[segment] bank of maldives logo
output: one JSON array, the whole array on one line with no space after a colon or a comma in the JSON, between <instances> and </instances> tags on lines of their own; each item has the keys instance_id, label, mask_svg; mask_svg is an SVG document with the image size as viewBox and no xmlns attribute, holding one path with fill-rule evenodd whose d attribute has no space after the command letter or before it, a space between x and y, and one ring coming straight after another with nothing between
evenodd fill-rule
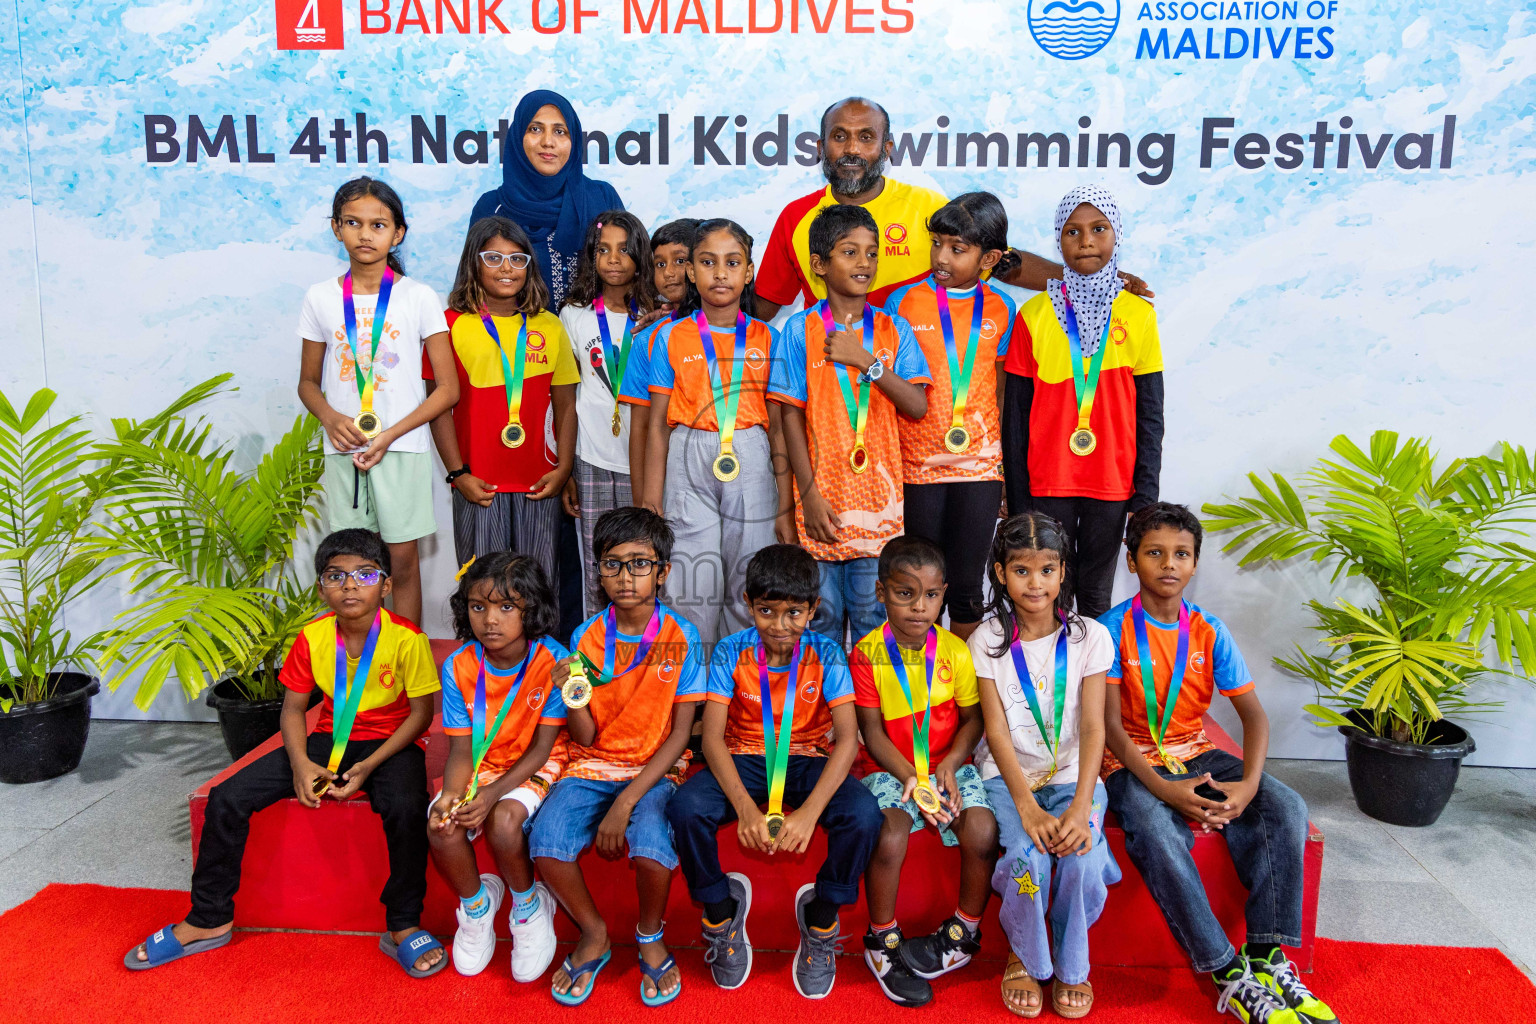
<instances>
[{"instance_id":1,"label":"bank of maldives logo","mask_svg":"<svg viewBox=\"0 0 1536 1024\"><path fill-rule=\"evenodd\" d=\"M343 48L343 29L342 0L275 0L277 44L279 50L339 50Z\"/></svg>"},{"instance_id":2,"label":"bank of maldives logo","mask_svg":"<svg viewBox=\"0 0 1536 1024\"><path fill-rule=\"evenodd\" d=\"M1029 0L1027 15L1030 31L1039 46L1047 53L1064 60L1079 60L1097 53L1110 41L1116 29L1120 14L1120 0Z\"/></svg>"}]
</instances>

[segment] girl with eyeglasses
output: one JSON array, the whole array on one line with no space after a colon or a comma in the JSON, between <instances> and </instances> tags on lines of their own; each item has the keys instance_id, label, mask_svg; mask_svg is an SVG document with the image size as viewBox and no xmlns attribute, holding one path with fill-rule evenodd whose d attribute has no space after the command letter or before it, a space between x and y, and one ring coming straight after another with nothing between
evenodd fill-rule
<instances>
[{"instance_id":1,"label":"girl with eyeglasses","mask_svg":"<svg viewBox=\"0 0 1536 1024\"><path fill-rule=\"evenodd\" d=\"M575 389L580 377L566 332L550 308L549 294L525 231L504 217L487 217L472 225L467 235L447 309L459 403L432 422L432 433L454 492L452 496L455 552L459 562L508 548L530 556L545 570L558 594L557 542L560 518L559 496L572 472L576 445ZM436 366L423 366L423 373L432 379Z\"/></svg>"},{"instance_id":2,"label":"girl with eyeglasses","mask_svg":"<svg viewBox=\"0 0 1536 1024\"><path fill-rule=\"evenodd\" d=\"M325 465L322 483L331 531L357 527L378 532L388 545L394 566L393 609L401 617L417 623L422 607L417 539L435 534L427 424L454 405L459 391L440 296L430 287L406 276L399 252L408 228L399 194L382 181L362 176L343 184L333 196L331 228L350 261L345 273L317 283L306 292L297 330L302 347L299 399L322 424ZM446 378L446 385L429 394L415 370L419 364Z\"/></svg>"}]
</instances>

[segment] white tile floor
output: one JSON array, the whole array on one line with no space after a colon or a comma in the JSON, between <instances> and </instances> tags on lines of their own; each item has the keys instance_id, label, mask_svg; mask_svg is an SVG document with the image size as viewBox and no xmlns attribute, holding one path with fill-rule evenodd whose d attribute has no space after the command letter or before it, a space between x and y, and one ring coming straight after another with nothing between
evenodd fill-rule
<instances>
[{"instance_id":1,"label":"white tile floor","mask_svg":"<svg viewBox=\"0 0 1536 1024\"><path fill-rule=\"evenodd\" d=\"M1346 940L1498 947L1529 973L1536 964L1536 919L1527 910L1536 899L1536 770L1464 768L1456 795L1437 824L1427 829L1400 828L1376 822L1355 808L1342 762L1272 761L1269 770L1303 794L1326 841L1318 934ZM186 889L191 871L186 795L228 763L215 725L96 722L81 769L67 777L29 786L0 786L0 913L22 902L53 881Z\"/></svg>"}]
</instances>

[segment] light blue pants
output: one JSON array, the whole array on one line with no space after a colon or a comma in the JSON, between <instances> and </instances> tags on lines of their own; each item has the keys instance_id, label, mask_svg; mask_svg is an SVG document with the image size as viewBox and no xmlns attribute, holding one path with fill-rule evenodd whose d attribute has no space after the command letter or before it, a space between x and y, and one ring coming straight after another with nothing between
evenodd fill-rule
<instances>
[{"instance_id":1,"label":"light blue pants","mask_svg":"<svg viewBox=\"0 0 1536 1024\"><path fill-rule=\"evenodd\" d=\"M1086 854L1057 857L1040 852L1026 834L1019 813L1003 779L997 776L984 782L997 819L1001 851L991 884L1001 897L1000 920L1012 948L1032 978L1043 982L1053 977L1066 984L1082 984L1089 976L1088 930L1104 909L1108 885L1120 881L1121 874L1102 832L1107 797L1102 783L1096 783L1089 822L1095 842ZM1040 806L1052 815L1064 815L1076 791L1074 785L1047 785L1033 795Z\"/></svg>"},{"instance_id":2,"label":"light blue pants","mask_svg":"<svg viewBox=\"0 0 1536 1024\"><path fill-rule=\"evenodd\" d=\"M876 597L879 557L864 557L843 561L817 561L820 572L819 607L810 627L829 637L841 647L849 647L885 622L885 608ZM846 632L851 626L851 641L845 641Z\"/></svg>"}]
</instances>

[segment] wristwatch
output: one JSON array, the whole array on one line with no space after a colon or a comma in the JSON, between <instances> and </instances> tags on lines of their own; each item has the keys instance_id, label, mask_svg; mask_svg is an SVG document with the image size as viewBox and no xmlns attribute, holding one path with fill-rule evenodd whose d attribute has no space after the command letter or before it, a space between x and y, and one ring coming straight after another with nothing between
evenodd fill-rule
<instances>
[{"instance_id":1,"label":"wristwatch","mask_svg":"<svg viewBox=\"0 0 1536 1024\"><path fill-rule=\"evenodd\" d=\"M885 369L884 364L877 358L860 376L860 380L865 383L872 383L877 381L883 376Z\"/></svg>"},{"instance_id":2,"label":"wristwatch","mask_svg":"<svg viewBox=\"0 0 1536 1024\"><path fill-rule=\"evenodd\" d=\"M471 472L469 464L465 463L460 468L448 472L445 477L445 481L451 486L457 478Z\"/></svg>"}]
</instances>

